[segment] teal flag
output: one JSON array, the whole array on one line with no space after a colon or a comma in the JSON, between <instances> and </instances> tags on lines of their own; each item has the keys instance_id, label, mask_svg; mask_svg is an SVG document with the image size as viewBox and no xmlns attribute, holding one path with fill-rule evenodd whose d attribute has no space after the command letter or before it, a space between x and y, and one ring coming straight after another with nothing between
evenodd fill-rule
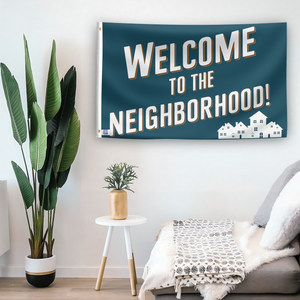
<instances>
[{"instance_id":1,"label":"teal flag","mask_svg":"<svg viewBox=\"0 0 300 300\"><path fill-rule=\"evenodd\" d=\"M163 25L99 23L98 29L97 130L98 137L115 138L148 139L225 139L278 138L287 136L286 73L287 23L279 23L226 25Z\"/></svg>"}]
</instances>

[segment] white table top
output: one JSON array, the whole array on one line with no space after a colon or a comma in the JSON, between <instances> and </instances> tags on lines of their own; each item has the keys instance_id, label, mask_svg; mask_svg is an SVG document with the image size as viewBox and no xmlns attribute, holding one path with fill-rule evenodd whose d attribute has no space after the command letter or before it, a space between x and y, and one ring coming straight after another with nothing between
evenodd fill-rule
<instances>
[{"instance_id":1,"label":"white table top","mask_svg":"<svg viewBox=\"0 0 300 300\"><path fill-rule=\"evenodd\" d=\"M105 216L99 217L95 219L95 223L99 225L110 226L130 226L137 225L141 224L146 223L147 219L146 217L134 215L128 215L128 216L126 219L122 220L114 220L109 217L111 216Z\"/></svg>"}]
</instances>

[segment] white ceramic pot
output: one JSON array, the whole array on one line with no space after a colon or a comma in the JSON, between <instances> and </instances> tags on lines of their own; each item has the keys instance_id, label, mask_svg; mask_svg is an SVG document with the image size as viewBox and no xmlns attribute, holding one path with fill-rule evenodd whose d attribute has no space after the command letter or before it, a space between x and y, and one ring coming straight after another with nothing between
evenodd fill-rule
<instances>
[{"instance_id":1,"label":"white ceramic pot","mask_svg":"<svg viewBox=\"0 0 300 300\"><path fill-rule=\"evenodd\" d=\"M44 253L44 258L38 259L33 259L28 256L25 257L25 268L26 278L28 282L32 285L36 287L46 287L50 285L54 280L55 279L56 267L56 256L54 255L51 257L47 258L45 254Z\"/></svg>"}]
</instances>

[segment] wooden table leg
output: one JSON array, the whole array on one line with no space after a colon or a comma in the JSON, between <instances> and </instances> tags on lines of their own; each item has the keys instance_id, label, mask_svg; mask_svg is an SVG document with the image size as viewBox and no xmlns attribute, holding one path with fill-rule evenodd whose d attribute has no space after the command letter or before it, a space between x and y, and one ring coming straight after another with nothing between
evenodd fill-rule
<instances>
[{"instance_id":1,"label":"wooden table leg","mask_svg":"<svg viewBox=\"0 0 300 300\"><path fill-rule=\"evenodd\" d=\"M135 296L137 295L136 288L136 274L134 262L133 257L133 253L131 243L130 233L129 226L124 226L124 234L126 246L128 261L130 274L130 278L131 290L133 296Z\"/></svg>"},{"instance_id":2,"label":"wooden table leg","mask_svg":"<svg viewBox=\"0 0 300 300\"><path fill-rule=\"evenodd\" d=\"M135 269L133 259L129 259L128 261L130 274L130 280L132 295L135 296L137 295L136 288L135 271Z\"/></svg>"},{"instance_id":3,"label":"wooden table leg","mask_svg":"<svg viewBox=\"0 0 300 300\"><path fill-rule=\"evenodd\" d=\"M132 243L130 238L131 245L132 257L133 261L134 271L135 284L137 284L137 280L136 269L134 256ZM128 230L130 234L130 227L128 227Z\"/></svg>"},{"instance_id":4,"label":"wooden table leg","mask_svg":"<svg viewBox=\"0 0 300 300\"><path fill-rule=\"evenodd\" d=\"M134 255L133 251L132 253L133 263L134 268L134 272L135 284L137 284L137 280L136 269Z\"/></svg>"},{"instance_id":5,"label":"wooden table leg","mask_svg":"<svg viewBox=\"0 0 300 300\"><path fill-rule=\"evenodd\" d=\"M103 256L102 258L101 265L99 271L97 280L95 288L96 291L100 290L101 285L103 277L105 267L106 263L107 257Z\"/></svg>"},{"instance_id":6,"label":"wooden table leg","mask_svg":"<svg viewBox=\"0 0 300 300\"><path fill-rule=\"evenodd\" d=\"M113 227L111 225L108 230L107 237L106 235L106 240L104 248L103 255L100 268L99 271L95 288L96 291L100 290L101 285L105 268L107 258L108 254L108 251L112 235L113 231Z\"/></svg>"}]
</instances>

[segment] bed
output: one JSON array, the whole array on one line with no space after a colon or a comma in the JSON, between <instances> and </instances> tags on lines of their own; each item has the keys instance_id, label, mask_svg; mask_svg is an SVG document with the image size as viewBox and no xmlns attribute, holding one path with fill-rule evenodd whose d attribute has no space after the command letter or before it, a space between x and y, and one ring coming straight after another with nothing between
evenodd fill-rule
<instances>
[{"instance_id":1,"label":"bed","mask_svg":"<svg viewBox=\"0 0 300 300\"><path fill-rule=\"evenodd\" d=\"M288 166L272 186L264 202L254 217L253 221L213 220L171 220L162 225L155 244L144 270L143 278L144 282L139 293L139 299L144 300L146 292L151 292L156 300L186 299L223 300L239 299L244 300L273 300L300 299L299 233L300 229L300 161Z\"/></svg>"}]
</instances>

